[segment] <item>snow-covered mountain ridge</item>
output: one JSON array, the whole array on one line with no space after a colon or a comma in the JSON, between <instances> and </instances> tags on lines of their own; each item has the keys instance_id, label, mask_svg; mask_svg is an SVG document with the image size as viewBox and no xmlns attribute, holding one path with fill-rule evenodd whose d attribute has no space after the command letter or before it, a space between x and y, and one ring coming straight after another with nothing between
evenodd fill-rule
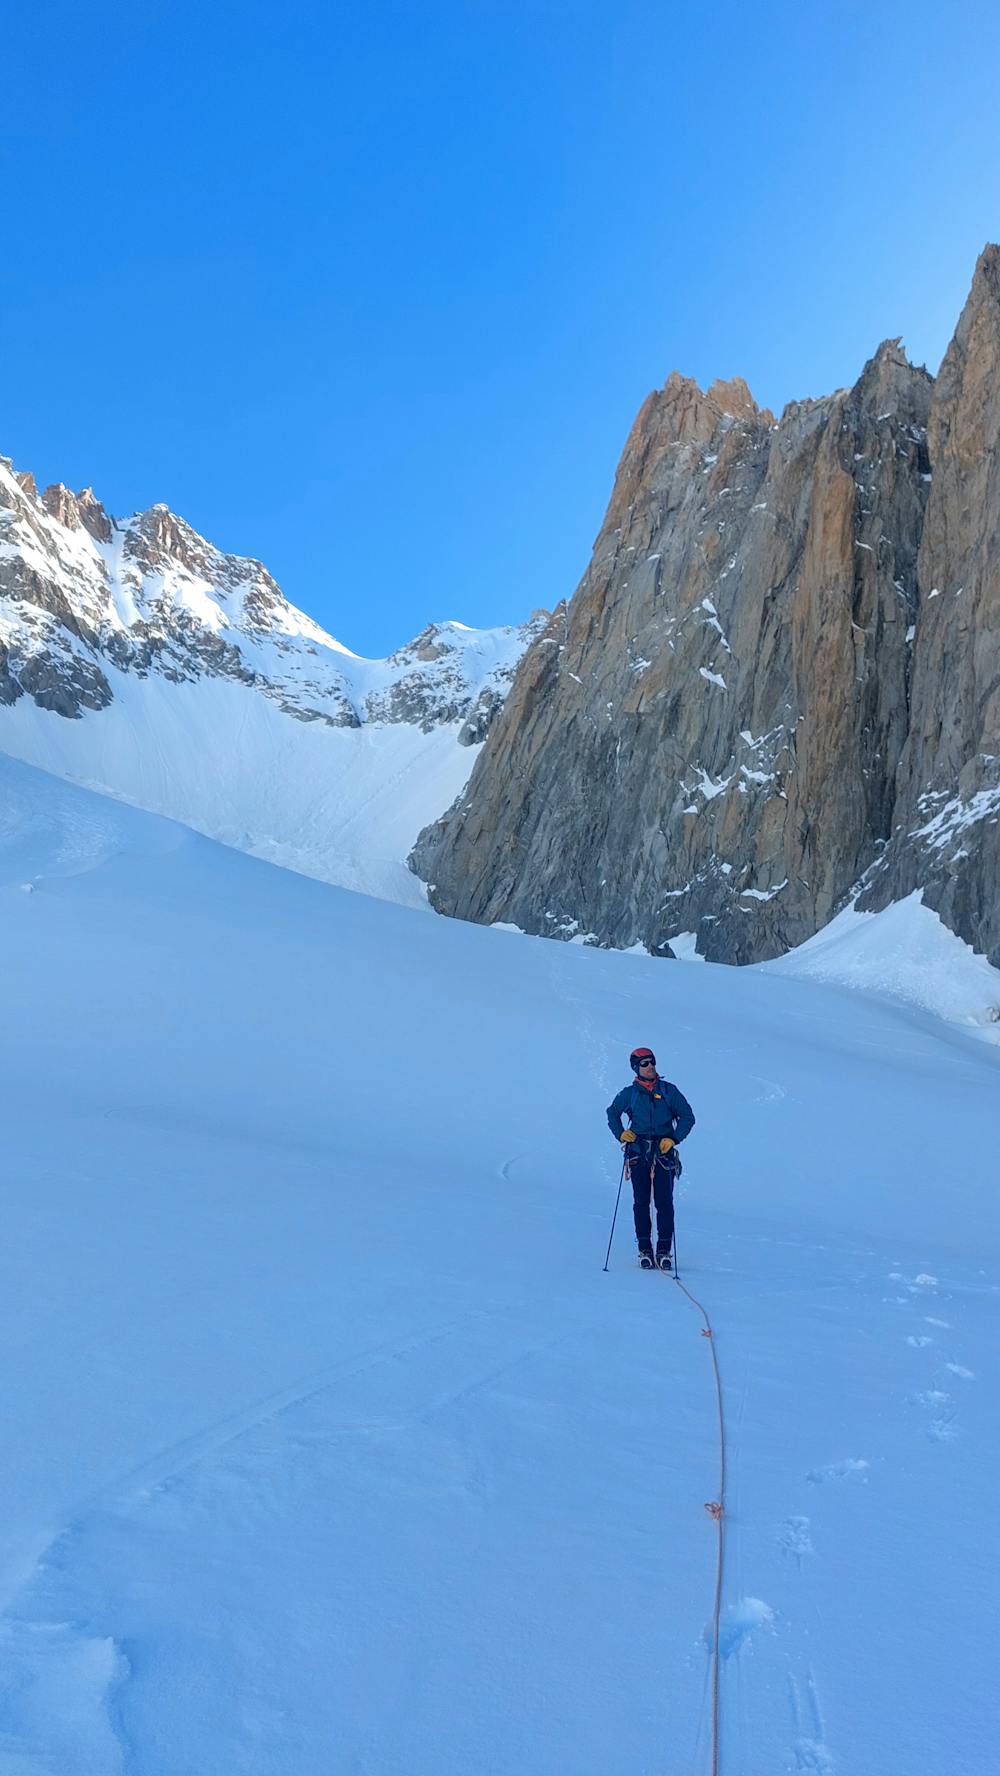
<instances>
[{"instance_id":1,"label":"snow-covered mountain ridge","mask_svg":"<svg viewBox=\"0 0 1000 1776\"><path fill-rule=\"evenodd\" d=\"M354 654L288 601L261 562L220 552L162 504L119 521L109 516L90 488L76 494L58 483L40 494L32 477L0 458L0 748L29 762L193 826L223 841L330 881L418 904L424 892L403 863L421 826L444 811L464 785L478 747L507 694L519 657L544 620L479 632L452 621L433 625L384 661Z\"/></svg>"}]
</instances>

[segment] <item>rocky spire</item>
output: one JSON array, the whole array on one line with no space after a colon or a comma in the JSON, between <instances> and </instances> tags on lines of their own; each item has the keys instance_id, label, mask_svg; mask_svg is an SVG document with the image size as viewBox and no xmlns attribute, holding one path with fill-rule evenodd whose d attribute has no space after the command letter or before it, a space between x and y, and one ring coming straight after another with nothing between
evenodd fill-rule
<instances>
[{"instance_id":1,"label":"rocky spire","mask_svg":"<svg viewBox=\"0 0 1000 1776\"><path fill-rule=\"evenodd\" d=\"M103 506L89 487L75 495L62 482L48 485L41 496L41 502L46 512L66 528L72 530L83 528L98 542L110 542L114 529ZM27 492L36 493L33 476L27 476L20 482Z\"/></svg>"},{"instance_id":2,"label":"rocky spire","mask_svg":"<svg viewBox=\"0 0 1000 1776\"><path fill-rule=\"evenodd\" d=\"M968 299L938 375L928 423L929 464L933 477L920 544L909 733L897 775L893 843L874 880L866 905L879 905L921 886L929 903L994 962L1000 963L1000 528L1000 247L993 245L980 255Z\"/></svg>"},{"instance_id":3,"label":"rocky spire","mask_svg":"<svg viewBox=\"0 0 1000 1776\"><path fill-rule=\"evenodd\" d=\"M441 910L555 935L592 933L597 941L667 950L672 933L695 932L701 954L735 962L765 957L813 933L860 887L872 907L919 887L960 935L1000 963L1000 247L981 255L968 301L936 382L891 339L882 342L851 390L787 407L776 427L741 384L713 385L707 393L677 374L645 402L629 435L593 559L574 597L528 652L462 801L422 837L413 858Z\"/></svg>"}]
</instances>

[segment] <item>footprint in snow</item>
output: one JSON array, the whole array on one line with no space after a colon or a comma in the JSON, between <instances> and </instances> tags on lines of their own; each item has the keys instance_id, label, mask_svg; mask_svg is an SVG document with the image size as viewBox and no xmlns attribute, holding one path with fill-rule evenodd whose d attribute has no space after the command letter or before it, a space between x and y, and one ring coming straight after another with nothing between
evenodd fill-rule
<instances>
[{"instance_id":1,"label":"footprint in snow","mask_svg":"<svg viewBox=\"0 0 1000 1776\"><path fill-rule=\"evenodd\" d=\"M909 1335L906 1340L908 1345L915 1348L921 1348L934 1344L933 1338L927 1335Z\"/></svg>"},{"instance_id":2,"label":"footprint in snow","mask_svg":"<svg viewBox=\"0 0 1000 1776\"><path fill-rule=\"evenodd\" d=\"M914 1393L907 1396L907 1403L929 1408L937 1408L950 1402L951 1396L946 1392L935 1388Z\"/></svg>"},{"instance_id":3,"label":"footprint in snow","mask_svg":"<svg viewBox=\"0 0 1000 1776\"><path fill-rule=\"evenodd\" d=\"M763 1626L774 1627L774 1612L766 1603L759 1599L747 1597L724 1608L720 1621L719 1650L723 1659L728 1659L746 1644L756 1630ZM705 1644L711 1652L714 1642L714 1624L707 1624L704 1633Z\"/></svg>"},{"instance_id":4,"label":"footprint in snow","mask_svg":"<svg viewBox=\"0 0 1000 1776\"><path fill-rule=\"evenodd\" d=\"M793 1559L800 1566L804 1557L814 1552L810 1534L810 1521L809 1517L795 1516L787 1519L778 1529L776 1539L784 1554Z\"/></svg>"},{"instance_id":5,"label":"footprint in snow","mask_svg":"<svg viewBox=\"0 0 1000 1776\"><path fill-rule=\"evenodd\" d=\"M951 1329L951 1323L939 1318L930 1315L924 1316L925 1322L942 1329Z\"/></svg>"},{"instance_id":6,"label":"footprint in snow","mask_svg":"<svg viewBox=\"0 0 1000 1776\"><path fill-rule=\"evenodd\" d=\"M975 1379L975 1373L962 1365L952 1362L948 1362L945 1366L949 1372L962 1379L969 1380Z\"/></svg>"},{"instance_id":7,"label":"footprint in snow","mask_svg":"<svg viewBox=\"0 0 1000 1776\"><path fill-rule=\"evenodd\" d=\"M795 1744L796 1769L801 1772L812 1772L819 1776L833 1776L834 1764L830 1755L823 1745L811 1740L799 1739Z\"/></svg>"},{"instance_id":8,"label":"footprint in snow","mask_svg":"<svg viewBox=\"0 0 1000 1776\"><path fill-rule=\"evenodd\" d=\"M936 1413L926 1433L933 1442L953 1442L959 1434L954 1422L956 1413L952 1405L952 1396L940 1389L929 1389L906 1396L907 1403Z\"/></svg>"},{"instance_id":9,"label":"footprint in snow","mask_svg":"<svg viewBox=\"0 0 1000 1776\"><path fill-rule=\"evenodd\" d=\"M829 1481L851 1481L862 1484L867 1484L869 1476L870 1463L864 1458L848 1458L841 1461L810 1470L805 1477L807 1481L816 1484L825 1483Z\"/></svg>"}]
</instances>

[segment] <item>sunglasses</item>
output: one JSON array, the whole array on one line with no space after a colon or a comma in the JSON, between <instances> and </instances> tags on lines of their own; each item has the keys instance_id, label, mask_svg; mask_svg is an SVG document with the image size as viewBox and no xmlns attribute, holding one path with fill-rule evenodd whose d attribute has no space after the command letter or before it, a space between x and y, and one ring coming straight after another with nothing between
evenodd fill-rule
<instances>
[{"instance_id":1,"label":"sunglasses","mask_svg":"<svg viewBox=\"0 0 1000 1776\"><path fill-rule=\"evenodd\" d=\"M649 1058L647 1059L641 1059L639 1063L641 1068L650 1067L655 1067L655 1058Z\"/></svg>"}]
</instances>

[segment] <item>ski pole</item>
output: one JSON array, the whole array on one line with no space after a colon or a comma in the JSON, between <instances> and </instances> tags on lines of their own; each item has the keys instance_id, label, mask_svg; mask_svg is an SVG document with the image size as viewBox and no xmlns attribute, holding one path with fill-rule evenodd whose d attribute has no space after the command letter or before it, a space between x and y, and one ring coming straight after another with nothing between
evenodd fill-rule
<instances>
[{"instance_id":1,"label":"ski pole","mask_svg":"<svg viewBox=\"0 0 1000 1776\"><path fill-rule=\"evenodd\" d=\"M611 1248L620 1199L627 1163L627 1154L623 1155L622 1173L619 1181L618 1192L612 1221L607 1253L603 1270L608 1272Z\"/></svg>"},{"instance_id":2,"label":"ski pole","mask_svg":"<svg viewBox=\"0 0 1000 1776\"><path fill-rule=\"evenodd\" d=\"M677 1211L675 1202L674 1207L673 1246L673 1268L675 1280L679 1278L679 1274L677 1240ZM676 1174L673 1183L676 1184Z\"/></svg>"}]
</instances>

